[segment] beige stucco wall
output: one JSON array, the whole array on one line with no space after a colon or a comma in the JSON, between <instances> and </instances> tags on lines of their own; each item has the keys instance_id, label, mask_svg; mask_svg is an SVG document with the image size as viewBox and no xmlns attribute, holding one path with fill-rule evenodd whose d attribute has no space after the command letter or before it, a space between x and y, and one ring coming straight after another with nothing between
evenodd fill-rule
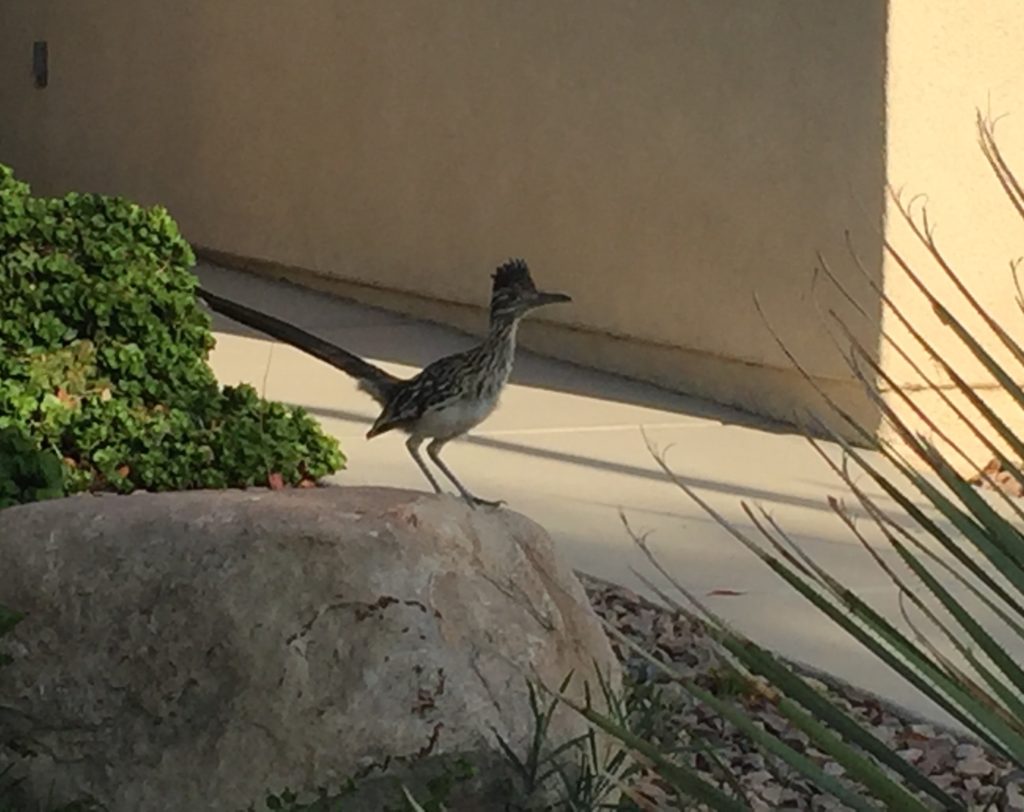
<instances>
[{"instance_id":1,"label":"beige stucco wall","mask_svg":"<svg viewBox=\"0 0 1024 812\"><path fill-rule=\"evenodd\" d=\"M905 200L924 195L914 206L917 213L926 205L938 246L966 286L998 323L1019 341L1024 341L1024 316L1016 303L1009 261L1024 254L1024 220L1013 209L979 149L975 113L999 118L996 134L1004 154L1024 183L1024 39L1024 6L1017 0L987 0L983 3L954 0L890 0L888 42L886 176ZM1020 408L1011 403L965 348L936 317L928 303L893 260L887 259L882 267L886 293L918 328L941 350L941 354L1019 432L1024 426ZM974 314L895 211L890 211L887 233L892 244L908 259L927 284L1020 381L1022 371ZM934 393L916 392L914 403L983 465L991 456ZM922 352L891 311L883 312L883 328L897 345L911 351L933 380L948 385L956 403L979 424L985 425L934 363ZM889 343L882 344L881 363L899 383L912 386L923 383ZM940 437L917 418L914 424L941 446ZM900 414L911 416L911 409L893 397Z\"/></svg>"},{"instance_id":2,"label":"beige stucco wall","mask_svg":"<svg viewBox=\"0 0 1024 812\"><path fill-rule=\"evenodd\" d=\"M954 219L974 206L975 179L957 180L963 166L947 158L952 144L965 155L972 150L973 107L996 85L1011 107L1021 94L1020 25L1010 12L1016 1L961 2L810 0L654 0L395 2L228 0L112 0L103 4L5 0L0 10L0 158L42 192L82 189L113 192L168 206L192 241L228 255L264 261L350 295L477 327L481 314L461 306L485 303L491 267L511 254L528 258L541 284L573 293L575 302L525 331L524 341L537 349L785 418L816 403L771 341L751 302L755 292L788 344L827 389L874 426L875 421L822 329L809 285L817 251L829 257L876 322L856 325L866 346L878 345L879 300L844 257L844 230L850 229L872 278L890 284L880 248L887 179L952 201ZM50 42L50 87L37 91L29 73L32 39ZM823 305L843 308L840 297L822 289ZM976 60L978 38L992 51ZM996 20L1010 33L985 33ZM951 94L958 104L935 112Z\"/></svg>"}]
</instances>

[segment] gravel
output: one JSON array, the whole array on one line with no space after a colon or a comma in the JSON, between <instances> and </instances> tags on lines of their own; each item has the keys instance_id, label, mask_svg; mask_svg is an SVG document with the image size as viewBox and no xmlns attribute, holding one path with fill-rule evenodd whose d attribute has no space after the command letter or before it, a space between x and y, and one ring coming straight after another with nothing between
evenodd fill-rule
<instances>
[{"instance_id":1,"label":"gravel","mask_svg":"<svg viewBox=\"0 0 1024 812\"><path fill-rule=\"evenodd\" d=\"M647 661L613 640L612 644L627 674L641 687L657 691L659 708L652 736L664 747L687 748L685 758L705 779L723 788L740 786L749 805L756 810L837 810L848 809L832 796L817 789L777 758L762 754L744 734L686 693ZM952 796L960 799L972 810L1024 810L1024 772L968 736L925 721L870 694L829 679L805 674L805 679L859 721ZM824 771L855 787L844 776L843 767L814 747L804 733L794 728L776 709L770 686L750 692L725 676L726 661L701 624L677 615L625 588L580 573L580 577L596 612L632 641L716 695L732 697L755 722L818 764ZM652 778L642 785L643 794L654 802L652 809L676 809L671 799ZM703 741L709 745L703 753L689 743Z\"/></svg>"}]
</instances>

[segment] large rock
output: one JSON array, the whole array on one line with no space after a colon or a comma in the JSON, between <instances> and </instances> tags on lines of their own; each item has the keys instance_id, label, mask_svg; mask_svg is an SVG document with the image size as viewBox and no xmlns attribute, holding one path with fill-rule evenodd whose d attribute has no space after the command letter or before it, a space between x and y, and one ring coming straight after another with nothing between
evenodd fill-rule
<instances>
[{"instance_id":1,"label":"large rock","mask_svg":"<svg viewBox=\"0 0 1024 812\"><path fill-rule=\"evenodd\" d=\"M572 670L577 696L585 679L595 685L594 663L618 682L618 666L581 587L540 526L507 510L471 510L457 500L388 489L328 488L302 491L203 492L74 498L8 509L0 513L0 603L27 613L27 617L0 646L15 662L0 671L0 736L7 744L0 766L15 753L29 796L61 802L89 794L112 810L234 810L261 803L267 791L336 789L352 776L364 787L385 772L413 781L463 755L482 768L465 792L489 792L502 771L494 730L522 752L534 728L525 690L527 678L554 687ZM583 731L581 719L564 707L553 723L550 740L556 744ZM479 794L462 808L490 809Z\"/></svg>"}]
</instances>

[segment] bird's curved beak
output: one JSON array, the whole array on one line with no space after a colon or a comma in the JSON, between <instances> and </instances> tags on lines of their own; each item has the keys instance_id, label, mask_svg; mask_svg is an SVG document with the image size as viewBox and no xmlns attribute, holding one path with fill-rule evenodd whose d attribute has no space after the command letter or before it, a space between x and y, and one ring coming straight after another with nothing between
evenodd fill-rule
<instances>
[{"instance_id":1,"label":"bird's curved beak","mask_svg":"<svg viewBox=\"0 0 1024 812\"><path fill-rule=\"evenodd\" d=\"M565 294L537 291L534 296L531 306L535 308L550 304L558 303L571 302L571 297Z\"/></svg>"}]
</instances>

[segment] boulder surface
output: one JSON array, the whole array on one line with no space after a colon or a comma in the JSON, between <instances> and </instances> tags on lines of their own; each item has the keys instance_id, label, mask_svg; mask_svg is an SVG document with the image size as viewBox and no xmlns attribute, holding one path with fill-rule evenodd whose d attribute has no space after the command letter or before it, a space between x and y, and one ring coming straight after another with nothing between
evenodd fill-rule
<instances>
[{"instance_id":1,"label":"boulder surface","mask_svg":"<svg viewBox=\"0 0 1024 812\"><path fill-rule=\"evenodd\" d=\"M197 492L78 497L11 508L0 512L0 604L25 613L25 619L0 644L14 662L0 670L0 769L12 760L30 799L62 803L90 796L113 811L262 809L267 792L334 793L353 777L358 787L418 779L459 759L478 765L472 796L455 807L485 810L503 769L495 732L522 754L533 731L526 680L554 687L573 671L569 692L581 696L585 680L597 691L595 666L618 685L618 665L580 584L540 526L509 510L471 509L456 499L390 489L331 487L310 490ZM578 715L563 707L551 723L550 742L555 745L585 730ZM351 807L381 809L379 800Z\"/></svg>"}]
</instances>

